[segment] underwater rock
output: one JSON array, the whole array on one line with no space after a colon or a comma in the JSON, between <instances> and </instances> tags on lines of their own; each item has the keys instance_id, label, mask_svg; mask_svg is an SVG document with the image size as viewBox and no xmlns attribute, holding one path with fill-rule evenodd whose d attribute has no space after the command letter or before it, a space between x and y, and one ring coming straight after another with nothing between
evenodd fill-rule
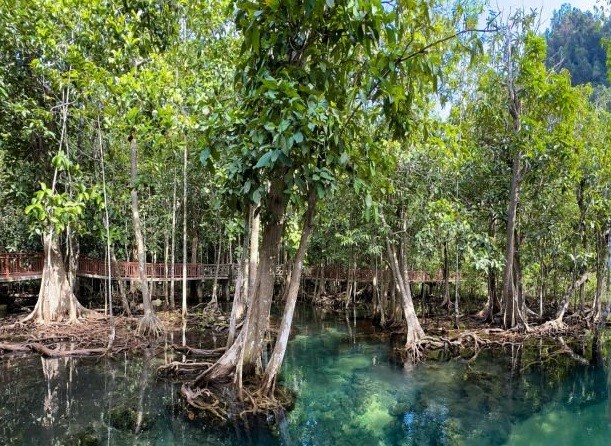
<instances>
[{"instance_id":1,"label":"underwater rock","mask_svg":"<svg viewBox=\"0 0 611 446\"><path fill-rule=\"evenodd\" d=\"M110 410L106 421L115 429L127 431L134 431L136 430L141 431L149 429L153 422L153 421L148 413L142 413L140 421L138 415L139 415L138 411L132 408L124 406L120 406Z\"/></svg>"},{"instance_id":2,"label":"underwater rock","mask_svg":"<svg viewBox=\"0 0 611 446\"><path fill-rule=\"evenodd\" d=\"M69 438L64 444L67 446L101 446L102 442L97 436L93 427L89 426L82 431L78 432Z\"/></svg>"}]
</instances>

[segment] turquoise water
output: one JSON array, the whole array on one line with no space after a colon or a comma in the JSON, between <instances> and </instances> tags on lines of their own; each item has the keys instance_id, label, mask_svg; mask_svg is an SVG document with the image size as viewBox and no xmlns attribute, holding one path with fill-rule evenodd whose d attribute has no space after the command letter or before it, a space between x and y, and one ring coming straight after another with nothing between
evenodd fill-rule
<instances>
[{"instance_id":1,"label":"turquoise water","mask_svg":"<svg viewBox=\"0 0 611 446\"><path fill-rule=\"evenodd\" d=\"M43 359L36 357L13 357L0 360L0 445L65 445L74 444L127 445L411 445L521 445L544 444L567 445L605 445L611 442L611 414L607 396L611 377L605 342L601 342L600 355L593 354L590 346L575 346L575 351L592 360L590 365L582 365L559 353L559 344L538 342L528 346L480 353L476 360L439 358L414 367L402 368L389 361L391 341L366 320L356 319L353 314L340 315L301 308L296 315L296 334L289 344L283 374L284 384L298 392L297 406L275 427L251 426L249 430L190 422L172 409L177 398L177 386L155 378L156 366L173 359L169 353L160 357L129 358L125 356L111 360L73 359Z\"/></svg>"}]
</instances>

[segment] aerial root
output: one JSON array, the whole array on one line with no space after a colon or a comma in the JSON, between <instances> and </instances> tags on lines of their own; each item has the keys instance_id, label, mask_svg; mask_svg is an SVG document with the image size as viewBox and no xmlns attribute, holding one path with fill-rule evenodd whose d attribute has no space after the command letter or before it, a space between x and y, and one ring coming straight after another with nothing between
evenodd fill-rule
<instances>
[{"instance_id":1,"label":"aerial root","mask_svg":"<svg viewBox=\"0 0 611 446\"><path fill-rule=\"evenodd\" d=\"M147 337L157 338L164 334L165 330L164 326L162 322L153 312L145 314L141 319L138 325L137 332L141 335Z\"/></svg>"}]
</instances>

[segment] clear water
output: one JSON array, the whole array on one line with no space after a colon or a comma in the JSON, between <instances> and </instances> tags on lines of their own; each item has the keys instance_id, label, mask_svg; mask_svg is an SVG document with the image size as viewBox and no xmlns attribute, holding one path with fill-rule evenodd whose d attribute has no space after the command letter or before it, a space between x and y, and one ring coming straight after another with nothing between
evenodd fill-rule
<instances>
[{"instance_id":1,"label":"clear water","mask_svg":"<svg viewBox=\"0 0 611 446\"><path fill-rule=\"evenodd\" d=\"M172 357L119 358L114 360L71 359L43 359L36 357L13 357L0 360L0 444L5 445L243 445L502 445L606 445L611 443L611 405L607 397L611 381L611 355L606 354L607 343L603 340L599 355L586 367L558 353L558 345L541 343L522 348L510 347L495 352L482 352L475 361L441 359L410 368L399 367L389 360L390 341L367 322L348 315L326 314L302 308L296 315L297 334L290 342L283 371L284 383L299 393L295 409L276 427L252 426L250 432L238 429L193 423L171 409L177 397L177 386L155 378L156 367ZM589 345L575 350L591 359L593 351ZM138 412L143 414L139 433L134 433Z\"/></svg>"}]
</instances>

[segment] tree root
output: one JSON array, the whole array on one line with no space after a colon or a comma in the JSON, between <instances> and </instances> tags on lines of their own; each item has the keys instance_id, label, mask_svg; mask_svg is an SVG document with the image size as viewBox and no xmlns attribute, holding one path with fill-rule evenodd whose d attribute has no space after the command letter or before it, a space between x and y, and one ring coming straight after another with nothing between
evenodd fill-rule
<instances>
[{"instance_id":1,"label":"tree root","mask_svg":"<svg viewBox=\"0 0 611 446\"><path fill-rule=\"evenodd\" d=\"M244 421L253 416L263 415L267 416L271 415L278 420L279 414L294 407L295 394L286 388L279 387L273 395L266 395L261 391L259 382L249 382L242 387L221 385L210 385L204 388L192 388L190 384L183 384L181 388L180 393L189 408L198 411L200 418L211 417L220 421L239 420ZM188 416L190 420L196 419L196 415L190 412Z\"/></svg>"},{"instance_id":2,"label":"tree root","mask_svg":"<svg viewBox=\"0 0 611 446\"><path fill-rule=\"evenodd\" d=\"M205 349L199 349L187 346L181 346L176 344L172 344L172 349L180 353L187 355L205 357L210 357L219 356L223 354L227 349L224 347L209 350Z\"/></svg>"},{"instance_id":3,"label":"tree root","mask_svg":"<svg viewBox=\"0 0 611 446\"><path fill-rule=\"evenodd\" d=\"M159 367L157 371L158 376L169 377L180 380L190 380L194 379L201 374L202 369L207 369L214 364L210 362L182 362L174 361L170 363Z\"/></svg>"},{"instance_id":4,"label":"tree root","mask_svg":"<svg viewBox=\"0 0 611 446\"><path fill-rule=\"evenodd\" d=\"M36 353L44 356L55 357L106 355L111 357L125 351L133 352L150 344L140 336L133 336L138 320L134 318L120 317L114 317L116 334L115 341L109 348L109 334L111 330L109 319L92 319L85 323L77 323L59 322L41 325L32 322L28 324L14 323L0 327L0 355L11 353ZM170 326L175 326L175 321L171 320L171 315L163 314L164 321ZM40 345L44 348L39 348L35 345Z\"/></svg>"},{"instance_id":5,"label":"tree root","mask_svg":"<svg viewBox=\"0 0 611 446\"><path fill-rule=\"evenodd\" d=\"M564 332L567 330L568 326L564 323L562 318L557 318L546 322L535 329L541 334L551 334L560 332Z\"/></svg>"},{"instance_id":6,"label":"tree root","mask_svg":"<svg viewBox=\"0 0 611 446\"><path fill-rule=\"evenodd\" d=\"M138 334L147 337L156 338L161 336L165 331L164 326L160 319L159 319L154 313L150 312L144 315L140 320L137 329Z\"/></svg>"},{"instance_id":7,"label":"tree root","mask_svg":"<svg viewBox=\"0 0 611 446\"><path fill-rule=\"evenodd\" d=\"M51 349L41 344L37 343L32 343L27 345L28 348L35 352L40 353L43 357L54 358L64 357L85 356L93 356L95 355L102 356L107 353L107 349L105 348L78 349L70 350L63 350L59 348Z\"/></svg>"},{"instance_id":8,"label":"tree root","mask_svg":"<svg viewBox=\"0 0 611 446\"><path fill-rule=\"evenodd\" d=\"M228 404L221 399L213 392L207 388L193 390L186 383L181 386L180 394L186 401L188 405L208 415L211 415L221 421L228 421Z\"/></svg>"},{"instance_id":9,"label":"tree root","mask_svg":"<svg viewBox=\"0 0 611 446\"><path fill-rule=\"evenodd\" d=\"M52 358L86 356L102 356L107 353L107 348L98 348L78 349L64 350L59 347L52 349L40 343L20 343L18 344L0 344L0 352L9 352L14 353L30 352L30 351L38 353L43 357Z\"/></svg>"}]
</instances>

